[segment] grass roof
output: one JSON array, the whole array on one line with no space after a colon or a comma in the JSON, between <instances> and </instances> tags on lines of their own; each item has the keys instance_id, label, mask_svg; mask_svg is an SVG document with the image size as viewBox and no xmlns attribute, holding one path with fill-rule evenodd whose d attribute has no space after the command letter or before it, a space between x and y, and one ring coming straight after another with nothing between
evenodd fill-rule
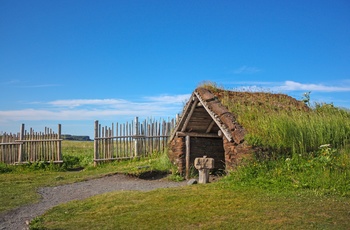
<instances>
[{"instance_id":1,"label":"grass roof","mask_svg":"<svg viewBox=\"0 0 350 230\"><path fill-rule=\"evenodd\" d=\"M317 150L320 145L326 144L330 144L334 147L340 147L349 144L350 134L350 114L348 111L335 107L331 104L316 104L314 108L309 108L303 101L299 101L287 95L264 92L253 92L231 91L218 88L214 84L200 86L209 90L221 101L236 118L240 125L242 125L247 132L245 139L249 145L264 154L281 155L302 154L310 154L310 152Z\"/></svg>"}]
</instances>

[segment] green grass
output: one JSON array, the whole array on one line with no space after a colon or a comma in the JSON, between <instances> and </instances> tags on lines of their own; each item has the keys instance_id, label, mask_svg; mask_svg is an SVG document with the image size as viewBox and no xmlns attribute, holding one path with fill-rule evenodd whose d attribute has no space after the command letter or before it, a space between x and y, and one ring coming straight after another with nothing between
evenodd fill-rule
<instances>
[{"instance_id":1,"label":"green grass","mask_svg":"<svg viewBox=\"0 0 350 230\"><path fill-rule=\"evenodd\" d=\"M214 184L190 186L172 189L160 189L148 192L115 192L96 196L83 201L75 201L55 207L39 218L32 222L32 229L142 229L349 229L350 225L349 218L349 199L337 197L317 197L311 194L290 192L274 193L263 189L251 187L245 188L239 186L227 187L225 182L219 182Z\"/></svg>"},{"instance_id":2,"label":"green grass","mask_svg":"<svg viewBox=\"0 0 350 230\"><path fill-rule=\"evenodd\" d=\"M53 208L43 215L33 220L31 224L31 229L215 229L350 229L349 217L350 213L350 146L336 149L327 145L309 154L295 154L288 158L279 158L273 161L269 160L251 160L233 171L219 182L205 185L198 185L169 189L163 189L147 192L133 192L129 191L109 193L97 196L81 201L73 201ZM139 175L148 171L159 171L172 172L173 179L180 179L176 174L175 167L169 161L165 153L155 153L149 157L103 164L95 168L89 161L93 154L93 142L63 142L63 155L68 157L70 161L63 170L49 165L32 165L14 168L9 166L0 165L0 196L0 213L25 204L36 202L39 198L35 190L42 186L53 186L85 180L119 172ZM82 171L70 171L65 169L74 169L84 167Z\"/></svg>"},{"instance_id":3,"label":"green grass","mask_svg":"<svg viewBox=\"0 0 350 230\"><path fill-rule=\"evenodd\" d=\"M32 229L178 229L350 229L349 217L350 213L350 148L335 150L326 145L321 147L310 159L298 155L284 160L280 159L276 161L251 161L240 167L216 183L169 189L160 189L148 192L114 192L97 196L81 201L75 201L55 207L31 223ZM142 163L151 163L154 159L150 159ZM131 161L129 166L135 164Z\"/></svg>"},{"instance_id":4,"label":"green grass","mask_svg":"<svg viewBox=\"0 0 350 230\"><path fill-rule=\"evenodd\" d=\"M118 161L106 164L101 164L97 167L93 167L93 142L63 141L62 148L63 156L66 162L60 168L56 165L44 164L40 162L21 166L12 166L0 164L0 212L4 212L25 204L37 202L39 197L36 191L39 187L48 186L55 186L63 184L72 183L100 177L110 174L119 173L130 174L138 176L147 171L160 171L170 173L175 169L168 160L166 153L156 153L149 157L145 158L139 158L130 160ZM172 173L172 177L178 180L183 179Z\"/></svg>"},{"instance_id":5,"label":"green grass","mask_svg":"<svg viewBox=\"0 0 350 230\"><path fill-rule=\"evenodd\" d=\"M324 145L312 156L293 155L291 158L274 160L254 161L248 162L244 165L240 166L226 178L228 184L232 184L236 185L258 187L265 189L277 191L292 190L298 191L303 190L308 190L316 195L334 195L350 197L350 147L339 150L332 149L328 145Z\"/></svg>"},{"instance_id":6,"label":"green grass","mask_svg":"<svg viewBox=\"0 0 350 230\"><path fill-rule=\"evenodd\" d=\"M248 134L246 138L247 142L254 147L265 149L271 154L272 153L276 156L283 156L295 154L302 154L304 155L316 150L320 145L329 144L335 148L340 148L345 146L350 143L350 113L346 111L327 105L318 106L314 109L307 112L297 110L291 111L254 111L254 109L243 111L239 118L239 122L248 130Z\"/></svg>"}]
</instances>

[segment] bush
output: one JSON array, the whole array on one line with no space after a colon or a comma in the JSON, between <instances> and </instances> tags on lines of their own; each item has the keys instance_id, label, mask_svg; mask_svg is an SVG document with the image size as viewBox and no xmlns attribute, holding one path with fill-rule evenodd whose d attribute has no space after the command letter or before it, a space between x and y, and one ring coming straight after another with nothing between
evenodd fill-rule
<instances>
[{"instance_id":1,"label":"bush","mask_svg":"<svg viewBox=\"0 0 350 230\"><path fill-rule=\"evenodd\" d=\"M8 173L13 171L13 166L8 165L3 163L0 163L0 173Z\"/></svg>"},{"instance_id":2,"label":"bush","mask_svg":"<svg viewBox=\"0 0 350 230\"><path fill-rule=\"evenodd\" d=\"M63 161L64 163L62 164L62 168L66 170L78 168L82 167L81 166L79 157L70 155L63 155Z\"/></svg>"}]
</instances>

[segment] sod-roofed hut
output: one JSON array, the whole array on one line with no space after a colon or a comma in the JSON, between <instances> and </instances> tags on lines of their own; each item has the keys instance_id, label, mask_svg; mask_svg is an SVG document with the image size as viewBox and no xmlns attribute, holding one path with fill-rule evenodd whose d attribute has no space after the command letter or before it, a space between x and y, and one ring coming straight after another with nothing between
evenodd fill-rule
<instances>
[{"instance_id":1,"label":"sod-roofed hut","mask_svg":"<svg viewBox=\"0 0 350 230\"><path fill-rule=\"evenodd\" d=\"M245 137L248 132L238 121L235 111L230 111L226 105L230 103L237 103L256 106L257 108L267 105L277 111L283 109L296 108L306 110L305 104L293 98L283 94L279 94L247 92L238 92L223 90L211 87L200 87L195 89L185 107L169 140L169 157L178 167L179 173L188 175L190 170L194 168L193 165L195 158L206 156L215 160L215 169L232 169L237 165L245 158L249 158L254 150L245 142Z\"/></svg>"}]
</instances>

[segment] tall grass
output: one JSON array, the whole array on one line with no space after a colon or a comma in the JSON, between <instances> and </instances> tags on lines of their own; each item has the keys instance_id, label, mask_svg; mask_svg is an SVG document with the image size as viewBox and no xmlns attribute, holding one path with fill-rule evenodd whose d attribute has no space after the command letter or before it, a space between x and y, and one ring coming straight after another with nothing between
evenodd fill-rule
<instances>
[{"instance_id":1,"label":"tall grass","mask_svg":"<svg viewBox=\"0 0 350 230\"><path fill-rule=\"evenodd\" d=\"M335 194L343 196L350 196L350 111L335 107L331 104L316 104L309 108L302 102L294 99L286 95L263 92L235 92L209 88L210 90L220 98L222 103L235 115L238 122L246 129L247 133L244 140L254 149L255 157L244 164L237 167L226 179L228 186L240 185L245 186L256 186L277 191L281 190L300 189L311 190L317 194Z\"/></svg>"},{"instance_id":2,"label":"tall grass","mask_svg":"<svg viewBox=\"0 0 350 230\"><path fill-rule=\"evenodd\" d=\"M238 167L225 179L228 183L225 184L228 186L255 186L274 191L297 190L310 190L317 195L337 195L350 197L350 146L339 150L333 149L328 145L322 145L313 155L308 157L299 155L295 155L290 158L264 161L252 161L244 165Z\"/></svg>"},{"instance_id":3,"label":"tall grass","mask_svg":"<svg viewBox=\"0 0 350 230\"><path fill-rule=\"evenodd\" d=\"M290 156L294 154L309 154L316 150L321 144L330 144L334 148L341 148L350 143L350 113L346 110L334 107L332 104L316 104L314 107L307 110L292 106L279 108L275 106L257 106L255 102L245 103L233 102L226 98L226 100L223 100L226 105L237 117L238 122L246 129L248 133L245 140L253 147L261 150L275 156ZM271 95L265 93L258 99L263 101L262 97L271 97Z\"/></svg>"}]
</instances>

